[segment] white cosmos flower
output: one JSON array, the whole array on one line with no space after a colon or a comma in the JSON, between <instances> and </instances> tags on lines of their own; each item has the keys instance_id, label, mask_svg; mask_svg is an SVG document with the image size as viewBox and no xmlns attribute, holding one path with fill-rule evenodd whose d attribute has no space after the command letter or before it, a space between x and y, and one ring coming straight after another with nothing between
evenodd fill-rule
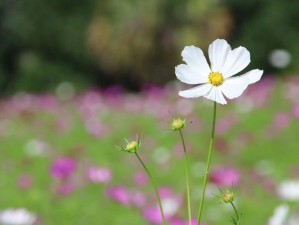
<instances>
[{"instance_id":1,"label":"white cosmos flower","mask_svg":"<svg viewBox=\"0 0 299 225\"><path fill-rule=\"evenodd\" d=\"M7 225L32 225L36 221L37 217L36 215L30 212L26 209L22 208L12 209L10 208L0 212L0 224Z\"/></svg>"},{"instance_id":2,"label":"white cosmos flower","mask_svg":"<svg viewBox=\"0 0 299 225\"><path fill-rule=\"evenodd\" d=\"M239 47L233 50L232 51L229 45L224 39L217 39L210 45L208 50L211 66L209 66L202 50L194 46L186 46L182 52L183 61L187 63L176 66L175 71L177 78L181 81L188 84L195 85L199 84L200 85L184 91L180 91L179 95L186 98L194 98L202 96L221 104L226 104L225 95L229 100L240 96L248 86L248 85L259 81L263 73L263 70L255 69L250 71L240 76L234 76L245 68L250 62L250 54L247 49L243 47Z\"/></svg>"},{"instance_id":3,"label":"white cosmos flower","mask_svg":"<svg viewBox=\"0 0 299 225\"><path fill-rule=\"evenodd\" d=\"M287 204L284 204L280 205L275 209L273 214L269 220L267 224L268 225L283 225L286 219L289 212L289 208Z\"/></svg>"}]
</instances>

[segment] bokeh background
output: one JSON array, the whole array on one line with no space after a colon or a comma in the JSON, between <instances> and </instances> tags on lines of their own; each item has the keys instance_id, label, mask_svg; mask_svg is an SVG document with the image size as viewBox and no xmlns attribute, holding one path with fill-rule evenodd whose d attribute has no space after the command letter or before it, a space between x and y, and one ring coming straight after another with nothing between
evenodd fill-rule
<instances>
[{"instance_id":1,"label":"bokeh background","mask_svg":"<svg viewBox=\"0 0 299 225\"><path fill-rule=\"evenodd\" d=\"M186 140L190 153L193 215L196 217L209 138L212 107L210 102L204 99L189 100L180 98L176 93L184 87L175 78L174 67L181 63L181 52L185 45L196 45L206 52L209 44L217 38L225 38L234 48L242 45L251 52L251 63L248 69L257 68L264 70L263 80L248 89L243 96L225 106L219 106L215 151L203 219L209 225L228 224L233 211L220 202L214 195L220 195L218 187L224 190L232 185L237 195L237 204L242 214L242 224L299 225L299 145L298 138L299 122L299 50L298 39L299 1L295 0L221 0L150 0L146 1L128 0L25 0L1 0L0 5L0 163L0 185L2 192L0 200L0 224L115 224L120 225L161 224L155 197L146 177L134 156L114 150L114 145L125 145L124 137L133 140L137 133L143 133L141 155L152 170L160 186L169 224L185 225L187 220L182 150L178 134L169 130L169 123L175 117L181 116L192 122L186 128Z\"/></svg>"}]
</instances>

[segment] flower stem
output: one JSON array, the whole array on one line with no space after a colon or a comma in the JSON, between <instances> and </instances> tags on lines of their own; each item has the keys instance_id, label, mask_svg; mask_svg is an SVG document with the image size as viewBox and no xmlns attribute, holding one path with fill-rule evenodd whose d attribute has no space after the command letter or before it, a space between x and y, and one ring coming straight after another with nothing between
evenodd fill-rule
<instances>
[{"instance_id":1,"label":"flower stem","mask_svg":"<svg viewBox=\"0 0 299 225\"><path fill-rule=\"evenodd\" d=\"M236 215L237 223L237 225L240 225L240 218L237 210L234 204L233 203L232 201L231 204L233 208Z\"/></svg>"},{"instance_id":2,"label":"flower stem","mask_svg":"<svg viewBox=\"0 0 299 225\"><path fill-rule=\"evenodd\" d=\"M187 192L187 197L188 211L189 221L189 225L192 225L191 207L190 204L190 193L189 176L189 166L187 157L187 153L184 139L183 134L181 129L179 129L180 136L182 141L184 151L185 167L186 178Z\"/></svg>"},{"instance_id":3,"label":"flower stem","mask_svg":"<svg viewBox=\"0 0 299 225\"><path fill-rule=\"evenodd\" d=\"M200 203L198 214L198 219L197 224L200 225L201 218L203 206L205 195L207 180L209 174L210 164L212 152L214 141L215 128L216 118L216 102L214 102L213 119L212 125L212 129L210 143L206 168L205 174L203 182L203 189L201 198Z\"/></svg>"},{"instance_id":4,"label":"flower stem","mask_svg":"<svg viewBox=\"0 0 299 225\"><path fill-rule=\"evenodd\" d=\"M135 154L138 159L142 165L146 172L151 182L155 192L156 196L157 197L160 210L162 216L163 224L165 225L167 224L165 218L162 206L161 200L157 187L153 178L151 174L142 160L137 153L136 151Z\"/></svg>"}]
</instances>

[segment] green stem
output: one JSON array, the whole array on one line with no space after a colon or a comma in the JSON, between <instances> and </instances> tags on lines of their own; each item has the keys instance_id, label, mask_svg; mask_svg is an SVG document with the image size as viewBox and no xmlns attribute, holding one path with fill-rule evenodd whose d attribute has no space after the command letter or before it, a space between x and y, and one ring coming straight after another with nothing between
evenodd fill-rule
<instances>
[{"instance_id":1,"label":"green stem","mask_svg":"<svg viewBox=\"0 0 299 225\"><path fill-rule=\"evenodd\" d=\"M159 206L163 221L163 224L166 225L166 222L163 210L161 201L159 193L157 187L151 174L144 163L143 162L142 160L137 153L136 151L135 154L145 170L148 176L149 177L155 192L156 196L157 197Z\"/></svg>"},{"instance_id":2,"label":"green stem","mask_svg":"<svg viewBox=\"0 0 299 225\"><path fill-rule=\"evenodd\" d=\"M237 220L237 224L240 225L240 220L238 212L234 204L233 203L232 201L231 204L233 208L236 215Z\"/></svg>"},{"instance_id":3,"label":"green stem","mask_svg":"<svg viewBox=\"0 0 299 225\"><path fill-rule=\"evenodd\" d=\"M203 189L201 198L200 203L198 214L198 219L197 224L200 225L201 218L203 206L205 195L207 180L209 173L210 168L210 164L212 152L214 140L215 129L216 115L216 102L214 102L213 118L212 129L210 143L206 168L205 174L203 182Z\"/></svg>"},{"instance_id":4,"label":"green stem","mask_svg":"<svg viewBox=\"0 0 299 225\"><path fill-rule=\"evenodd\" d=\"M190 204L190 193L189 176L189 166L187 157L187 153L185 143L183 136L182 130L180 128L179 131L182 142L184 151L185 167L186 178L187 192L187 197L188 211L189 221L189 225L192 225L191 207Z\"/></svg>"}]
</instances>

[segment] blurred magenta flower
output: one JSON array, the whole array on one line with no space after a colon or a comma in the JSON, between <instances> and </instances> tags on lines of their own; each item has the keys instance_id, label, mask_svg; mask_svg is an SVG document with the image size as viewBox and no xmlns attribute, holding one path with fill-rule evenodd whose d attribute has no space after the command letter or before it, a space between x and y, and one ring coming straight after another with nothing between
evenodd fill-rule
<instances>
[{"instance_id":1,"label":"blurred magenta flower","mask_svg":"<svg viewBox=\"0 0 299 225\"><path fill-rule=\"evenodd\" d=\"M116 186L118 187L112 187L108 189L106 193L107 197L111 199L120 204L125 205L129 205L130 203L130 194L126 188L121 186Z\"/></svg>"},{"instance_id":2,"label":"blurred magenta flower","mask_svg":"<svg viewBox=\"0 0 299 225\"><path fill-rule=\"evenodd\" d=\"M111 181L112 175L111 171L107 168L101 167L91 167L87 169L86 176L89 181L93 183L109 183Z\"/></svg>"},{"instance_id":3,"label":"blurred magenta flower","mask_svg":"<svg viewBox=\"0 0 299 225\"><path fill-rule=\"evenodd\" d=\"M72 175L72 173L76 170L77 164L75 160L71 158L66 157L62 157L53 161L53 162L50 169L50 173L52 177L56 179L61 180L65 179Z\"/></svg>"},{"instance_id":4,"label":"blurred magenta flower","mask_svg":"<svg viewBox=\"0 0 299 225\"><path fill-rule=\"evenodd\" d=\"M213 183L220 187L226 187L237 186L239 182L240 177L240 173L237 169L230 167L219 167L214 169L213 169L210 174L209 180Z\"/></svg>"}]
</instances>

